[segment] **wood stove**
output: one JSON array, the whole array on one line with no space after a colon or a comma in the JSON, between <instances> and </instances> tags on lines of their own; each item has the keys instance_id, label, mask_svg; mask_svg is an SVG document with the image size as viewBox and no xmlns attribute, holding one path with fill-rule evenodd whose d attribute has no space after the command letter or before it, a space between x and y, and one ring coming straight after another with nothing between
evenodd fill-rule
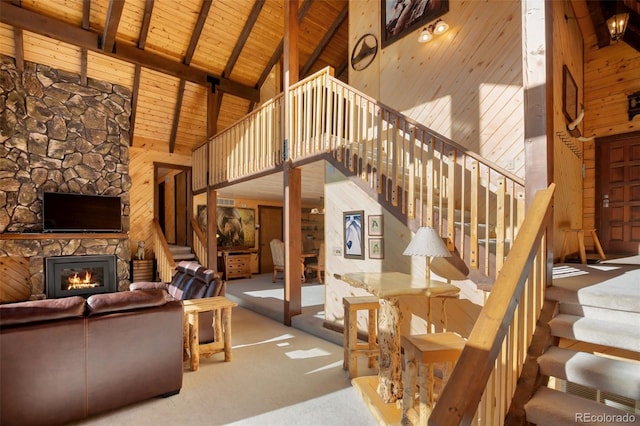
<instances>
[{"instance_id":1,"label":"wood stove","mask_svg":"<svg viewBox=\"0 0 640 426\"><path fill-rule=\"evenodd\" d=\"M69 256L47 257L45 261L45 285L47 298L58 298L72 296L78 296L87 297L93 294L113 292L117 291L116 264L116 255L87 255L85 256Z\"/></svg>"}]
</instances>

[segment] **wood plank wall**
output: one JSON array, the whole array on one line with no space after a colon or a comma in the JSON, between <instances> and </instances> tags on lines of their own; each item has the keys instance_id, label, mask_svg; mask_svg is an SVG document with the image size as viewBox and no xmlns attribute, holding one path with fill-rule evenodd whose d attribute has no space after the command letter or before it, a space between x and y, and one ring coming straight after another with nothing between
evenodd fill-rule
<instances>
[{"instance_id":1,"label":"wood plank wall","mask_svg":"<svg viewBox=\"0 0 640 426\"><path fill-rule=\"evenodd\" d=\"M363 71L349 70L349 81L351 85L473 151L519 176L524 177L524 146L521 41L521 2L488 1L480 2L451 0L448 13L442 17L450 27L448 32L426 44L417 43L419 29L389 45L380 51L371 65ZM369 0L365 2L351 2L349 15L350 33L350 50L361 35L367 33L380 34L380 1Z\"/></svg>"},{"instance_id":2,"label":"wood plank wall","mask_svg":"<svg viewBox=\"0 0 640 426\"><path fill-rule=\"evenodd\" d=\"M554 181L557 185L554 200L554 252L557 258L562 248L563 236L562 228L583 228L582 216L575 213L582 209L582 187L583 183L582 172L583 155L581 143L569 134L566 127L568 122L563 113L563 66L567 66L578 87L578 105L583 104L583 60L582 37L577 19L565 19L565 16L576 16L569 2L548 2L547 5L552 8L553 36L552 41L553 45L550 59L553 65L553 80L551 84L553 89L553 120L554 160L553 175ZM569 252L578 252L577 241L570 241Z\"/></svg>"},{"instance_id":3,"label":"wood plank wall","mask_svg":"<svg viewBox=\"0 0 640 426\"><path fill-rule=\"evenodd\" d=\"M131 210L130 236L131 246L136 247L139 240L145 240L145 258L152 258L153 242L153 228L152 223L154 212L154 162L184 166L191 166L191 155L168 154L143 147L129 147L130 159L129 172L132 184L130 192Z\"/></svg>"}]
</instances>

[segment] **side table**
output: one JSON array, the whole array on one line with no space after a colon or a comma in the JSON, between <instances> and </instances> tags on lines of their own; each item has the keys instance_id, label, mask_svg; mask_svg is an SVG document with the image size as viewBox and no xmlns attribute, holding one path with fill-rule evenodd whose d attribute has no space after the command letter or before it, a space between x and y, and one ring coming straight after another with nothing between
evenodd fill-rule
<instances>
[{"instance_id":1,"label":"side table","mask_svg":"<svg viewBox=\"0 0 640 426\"><path fill-rule=\"evenodd\" d=\"M225 356L225 362L229 362L232 360L231 329L231 320L232 308L238 304L222 296L208 298L192 299L183 300L183 307L185 318L185 337L188 341L188 345L190 353L190 367L192 371L197 371L199 367L199 363L200 355L208 357L215 353L224 352ZM203 344L199 344L198 325L198 313L207 311L214 311L214 329L215 341L210 343Z\"/></svg>"}]
</instances>

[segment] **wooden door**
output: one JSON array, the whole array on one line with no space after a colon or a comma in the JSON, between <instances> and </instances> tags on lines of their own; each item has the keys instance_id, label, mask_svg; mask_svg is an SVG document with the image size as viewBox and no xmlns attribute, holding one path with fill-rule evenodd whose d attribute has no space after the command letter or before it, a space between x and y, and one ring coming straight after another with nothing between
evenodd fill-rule
<instances>
[{"instance_id":1,"label":"wooden door","mask_svg":"<svg viewBox=\"0 0 640 426\"><path fill-rule=\"evenodd\" d=\"M596 140L598 169L599 173L596 208L598 214L599 232L599 237L605 253L626 254L640 254L640 132L635 132Z\"/></svg>"},{"instance_id":2,"label":"wooden door","mask_svg":"<svg viewBox=\"0 0 640 426\"><path fill-rule=\"evenodd\" d=\"M283 240L283 209L280 207L266 206L258 206L259 224L260 224L259 245L260 273L267 273L273 271L273 265L270 247L270 241L275 238Z\"/></svg>"}]
</instances>

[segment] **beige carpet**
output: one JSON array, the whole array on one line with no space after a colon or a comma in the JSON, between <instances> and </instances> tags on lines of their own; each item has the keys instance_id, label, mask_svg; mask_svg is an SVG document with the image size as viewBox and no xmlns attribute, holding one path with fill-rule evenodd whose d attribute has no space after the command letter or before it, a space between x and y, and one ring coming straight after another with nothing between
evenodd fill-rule
<instances>
[{"instance_id":1,"label":"beige carpet","mask_svg":"<svg viewBox=\"0 0 640 426\"><path fill-rule=\"evenodd\" d=\"M377 423L356 391L351 387L347 372L342 369L343 351L342 347L277 322L243 308L234 308L232 321L233 339L233 362L224 363L222 353L202 360L198 371L192 373L186 363L183 385L180 394L167 398L156 398L76 424L81 425L228 425L373 425Z\"/></svg>"}]
</instances>

